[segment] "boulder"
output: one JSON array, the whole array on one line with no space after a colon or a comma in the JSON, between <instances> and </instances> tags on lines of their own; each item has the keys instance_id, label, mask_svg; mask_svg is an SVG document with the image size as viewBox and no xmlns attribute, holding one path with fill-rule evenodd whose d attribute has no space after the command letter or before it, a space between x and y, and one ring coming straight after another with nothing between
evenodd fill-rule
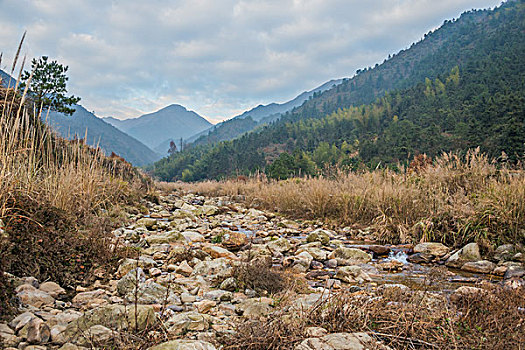
<instances>
[{"instance_id":1,"label":"boulder","mask_svg":"<svg viewBox=\"0 0 525 350\"><path fill-rule=\"evenodd\" d=\"M39 287L40 290L47 293L54 298L56 298L60 295L65 294L66 291L56 283L54 282L43 282Z\"/></svg>"},{"instance_id":2,"label":"boulder","mask_svg":"<svg viewBox=\"0 0 525 350\"><path fill-rule=\"evenodd\" d=\"M362 264L372 261L372 256L360 249L343 247L339 247L330 254L328 258L337 260L337 266L351 265Z\"/></svg>"},{"instance_id":3,"label":"boulder","mask_svg":"<svg viewBox=\"0 0 525 350\"><path fill-rule=\"evenodd\" d=\"M138 220L137 219L136 226L142 226L150 230L157 224L157 220L153 218L142 218Z\"/></svg>"},{"instance_id":4,"label":"boulder","mask_svg":"<svg viewBox=\"0 0 525 350\"><path fill-rule=\"evenodd\" d=\"M360 283L367 282L371 281L371 277L358 266L343 266L338 269L335 278L343 281L349 283Z\"/></svg>"},{"instance_id":5,"label":"boulder","mask_svg":"<svg viewBox=\"0 0 525 350\"><path fill-rule=\"evenodd\" d=\"M197 232L191 231L184 231L183 233L182 231L182 236L189 242L193 243L198 242L204 242L205 240L204 236Z\"/></svg>"},{"instance_id":6,"label":"boulder","mask_svg":"<svg viewBox=\"0 0 525 350\"><path fill-rule=\"evenodd\" d=\"M371 349L386 350L390 348L377 341L366 333L333 333L317 338L308 338L304 340L298 345L295 348L295 350L362 350Z\"/></svg>"},{"instance_id":7,"label":"boulder","mask_svg":"<svg viewBox=\"0 0 525 350\"><path fill-rule=\"evenodd\" d=\"M211 280L218 278L227 278L231 274L232 268L228 259L224 258L221 258L212 260L202 261L196 264L192 273L192 276L200 276L205 278Z\"/></svg>"},{"instance_id":8,"label":"boulder","mask_svg":"<svg viewBox=\"0 0 525 350\"><path fill-rule=\"evenodd\" d=\"M109 299L107 295L105 290L101 289L96 290L78 293L72 300L73 305L79 308L83 309L87 309L103 305L108 303Z\"/></svg>"},{"instance_id":9,"label":"boulder","mask_svg":"<svg viewBox=\"0 0 525 350\"><path fill-rule=\"evenodd\" d=\"M156 262L152 259L149 257L145 256L141 256L138 260L136 259L130 259L128 258L123 260L120 264L117 272L120 277L124 276L128 273L133 269L137 267L139 267L143 269L147 269L156 266Z\"/></svg>"},{"instance_id":10,"label":"boulder","mask_svg":"<svg viewBox=\"0 0 525 350\"><path fill-rule=\"evenodd\" d=\"M328 231L322 229L318 229L313 231L307 236L307 242L320 242L324 245L328 245L330 240L330 236L328 232Z\"/></svg>"},{"instance_id":11,"label":"boulder","mask_svg":"<svg viewBox=\"0 0 525 350\"><path fill-rule=\"evenodd\" d=\"M524 277L525 275L525 268L524 270L523 266L520 266L512 265L514 266L509 266L504 275L504 278L507 279L513 278Z\"/></svg>"},{"instance_id":12,"label":"boulder","mask_svg":"<svg viewBox=\"0 0 525 350\"><path fill-rule=\"evenodd\" d=\"M481 254L480 256L479 246L475 243L469 243L449 257L446 262L446 266L451 267L460 268L465 262L472 262L481 260Z\"/></svg>"},{"instance_id":13,"label":"boulder","mask_svg":"<svg viewBox=\"0 0 525 350\"><path fill-rule=\"evenodd\" d=\"M43 319L37 318L33 318L20 332L20 334L25 334L27 341L31 344L36 344L47 343L50 339L50 329L48 325L44 323Z\"/></svg>"},{"instance_id":14,"label":"boulder","mask_svg":"<svg viewBox=\"0 0 525 350\"><path fill-rule=\"evenodd\" d=\"M22 303L28 305L38 308L47 305L53 305L55 300L52 296L44 291L39 290L30 285L26 284L21 286L17 288L17 291L20 290L17 294L17 296ZM26 288L19 288L24 287Z\"/></svg>"},{"instance_id":15,"label":"boulder","mask_svg":"<svg viewBox=\"0 0 525 350\"><path fill-rule=\"evenodd\" d=\"M109 328L115 331L128 330L134 330L136 329L140 331L144 330L148 327L157 323L154 307L146 305L130 305L126 306L117 304L100 307L86 312L86 313L69 324L64 332L64 336L68 339L75 338L91 328L92 326L99 325Z\"/></svg>"},{"instance_id":16,"label":"boulder","mask_svg":"<svg viewBox=\"0 0 525 350\"><path fill-rule=\"evenodd\" d=\"M246 234L238 231L227 231L223 233L223 239L221 243L224 247L230 250L236 251L243 247L244 246L249 243L248 236L247 238Z\"/></svg>"},{"instance_id":17,"label":"boulder","mask_svg":"<svg viewBox=\"0 0 525 350\"><path fill-rule=\"evenodd\" d=\"M214 245L210 245L210 246L203 247L202 250L207 253L210 254L211 257L215 259L220 258L226 258L232 260L237 260L238 258L235 254L222 247Z\"/></svg>"},{"instance_id":18,"label":"boulder","mask_svg":"<svg viewBox=\"0 0 525 350\"><path fill-rule=\"evenodd\" d=\"M476 273L481 273L486 274L491 273L495 268L497 266L493 263L489 261L485 260L481 260L481 261L472 262L468 262L462 265L461 269L465 271Z\"/></svg>"},{"instance_id":19,"label":"boulder","mask_svg":"<svg viewBox=\"0 0 525 350\"><path fill-rule=\"evenodd\" d=\"M100 325L94 325L88 329L80 335L75 339L75 343L82 346L92 346L93 344L98 345L103 345L101 346L107 345L108 341L114 339L116 335L114 331L104 326Z\"/></svg>"},{"instance_id":20,"label":"boulder","mask_svg":"<svg viewBox=\"0 0 525 350\"><path fill-rule=\"evenodd\" d=\"M440 258L444 256L448 253L450 249L446 246L440 243L432 242L425 242L427 243L423 243L417 244L414 248L414 253L420 253L425 255L429 255L435 258Z\"/></svg>"},{"instance_id":21,"label":"boulder","mask_svg":"<svg viewBox=\"0 0 525 350\"><path fill-rule=\"evenodd\" d=\"M166 342L149 348L148 350L216 350L215 346L210 343L205 341L195 340L171 340L173 341Z\"/></svg>"},{"instance_id":22,"label":"boulder","mask_svg":"<svg viewBox=\"0 0 525 350\"><path fill-rule=\"evenodd\" d=\"M246 299L241 302L237 305L236 310L240 315L241 313L244 317L253 318L257 318L268 315L272 311L273 299L264 297L260 298L252 298Z\"/></svg>"},{"instance_id":23,"label":"boulder","mask_svg":"<svg viewBox=\"0 0 525 350\"><path fill-rule=\"evenodd\" d=\"M185 333L189 331L204 331L209 329L210 325L210 319L209 315L206 315L195 312L187 312L183 313L179 313L172 316L167 322L169 328L169 332L177 334Z\"/></svg>"},{"instance_id":24,"label":"boulder","mask_svg":"<svg viewBox=\"0 0 525 350\"><path fill-rule=\"evenodd\" d=\"M274 252L283 253L288 251L291 249L291 245L287 238L282 237L275 240L271 240L270 242L266 244L266 248L272 252L273 253Z\"/></svg>"}]
</instances>

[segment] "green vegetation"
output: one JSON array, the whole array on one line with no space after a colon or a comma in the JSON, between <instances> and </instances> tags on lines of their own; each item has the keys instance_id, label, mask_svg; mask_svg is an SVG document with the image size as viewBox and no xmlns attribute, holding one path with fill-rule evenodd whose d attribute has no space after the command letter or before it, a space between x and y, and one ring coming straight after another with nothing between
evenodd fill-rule
<instances>
[{"instance_id":1,"label":"green vegetation","mask_svg":"<svg viewBox=\"0 0 525 350\"><path fill-rule=\"evenodd\" d=\"M78 283L83 283L92 279L96 268L102 268L110 272L119 255L116 247L110 244L111 216L119 217L118 205L124 205L145 191L150 184L150 180L144 177L130 165L116 158L112 159L105 157L98 149L94 149L78 141L68 141L59 137L41 121L41 115L25 100L32 80L28 79L24 92L17 83L14 88L0 88L0 257L0 319L10 311L12 285L3 271L22 276L33 276L41 280L53 280L68 288ZM52 96L48 96L50 101L55 101Z\"/></svg>"},{"instance_id":2,"label":"green vegetation","mask_svg":"<svg viewBox=\"0 0 525 350\"><path fill-rule=\"evenodd\" d=\"M478 147L492 158L503 157L499 159L517 163L525 153L525 88L525 63L522 58L525 52L524 21L524 1L508 2L494 11L472 11L464 14L456 21L446 21L440 29L427 35L425 39L373 69L360 70L357 76L323 93L317 94L302 106L279 121L231 141L221 142L212 146L197 146L157 162L150 170L158 177L164 180L196 181L265 172L271 177L282 179L292 175L315 174L335 165L351 169L406 164L415 155L425 153L432 157L448 151L462 151Z\"/></svg>"},{"instance_id":3,"label":"green vegetation","mask_svg":"<svg viewBox=\"0 0 525 350\"><path fill-rule=\"evenodd\" d=\"M67 91L66 86L68 79L66 75L68 67L60 64L56 61L48 61L48 56L42 56L41 58L32 60L32 68L31 72L27 71L22 75L22 81L21 88L23 89L25 85L30 83L31 88L29 94L30 98L34 104L37 110L45 110L47 109L63 113L67 115L72 115L75 111L71 106L79 102L80 98L73 96L66 96Z\"/></svg>"}]
</instances>

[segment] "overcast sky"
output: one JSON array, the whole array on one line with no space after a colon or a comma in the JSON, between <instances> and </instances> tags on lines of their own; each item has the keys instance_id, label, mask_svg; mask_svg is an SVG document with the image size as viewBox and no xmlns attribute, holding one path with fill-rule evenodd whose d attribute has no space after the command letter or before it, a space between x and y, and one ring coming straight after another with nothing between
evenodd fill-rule
<instances>
[{"instance_id":1,"label":"overcast sky","mask_svg":"<svg viewBox=\"0 0 525 350\"><path fill-rule=\"evenodd\" d=\"M81 104L99 116L136 117L174 103L181 104L214 122L232 117L259 104L286 101L331 79L352 76L357 69L380 63L390 54L407 47L426 33L442 24L444 20L458 17L465 10L498 6L502 1L481 0L213 0L0 0L0 51L4 52L3 69L11 60L23 31L27 29L27 38L23 52L29 57L47 56L69 66L69 91L82 98Z\"/></svg>"}]
</instances>

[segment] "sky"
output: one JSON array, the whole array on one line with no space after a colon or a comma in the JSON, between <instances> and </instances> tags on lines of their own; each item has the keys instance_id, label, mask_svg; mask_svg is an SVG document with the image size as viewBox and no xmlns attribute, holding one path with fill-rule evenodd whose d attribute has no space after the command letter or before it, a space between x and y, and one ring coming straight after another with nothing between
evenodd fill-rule
<instances>
[{"instance_id":1,"label":"sky","mask_svg":"<svg viewBox=\"0 0 525 350\"><path fill-rule=\"evenodd\" d=\"M28 59L45 55L69 67L68 92L82 98L81 104L99 116L111 116L122 119L136 117L176 103L196 112L214 123L237 115L260 104L285 102L332 79L351 77L357 69L372 66L422 38L424 34L439 27L445 19L457 18L465 10L498 6L500 0L214 0L0 0L0 50L3 54L2 69L9 69L23 32L28 31L22 52Z\"/></svg>"}]
</instances>

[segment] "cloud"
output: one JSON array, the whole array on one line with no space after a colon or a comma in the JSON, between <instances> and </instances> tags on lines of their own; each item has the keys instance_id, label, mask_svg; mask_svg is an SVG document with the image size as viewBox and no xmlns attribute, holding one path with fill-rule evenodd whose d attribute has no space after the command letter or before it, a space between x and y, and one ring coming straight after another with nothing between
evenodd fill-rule
<instances>
[{"instance_id":1,"label":"cloud","mask_svg":"<svg viewBox=\"0 0 525 350\"><path fill-rule=\"evenodd\" d=\"M69 66L69 91L83 98L81 103L101 116L135 117L173 103L179 103L215 122L230 117L261 103L284 102L331 79L351 76L356 69L371 66L421 38L423 34L439 26L444 20L456 17L465 10L499 5L500 0L399 0L395 1L383 0L362 1L356 0L245 0L109 0L0 0L0 41L4 55L3 67L11 61L23 30L29 31L24 53L31 57L47 55Z\"/></svg>"}]
</instances>

